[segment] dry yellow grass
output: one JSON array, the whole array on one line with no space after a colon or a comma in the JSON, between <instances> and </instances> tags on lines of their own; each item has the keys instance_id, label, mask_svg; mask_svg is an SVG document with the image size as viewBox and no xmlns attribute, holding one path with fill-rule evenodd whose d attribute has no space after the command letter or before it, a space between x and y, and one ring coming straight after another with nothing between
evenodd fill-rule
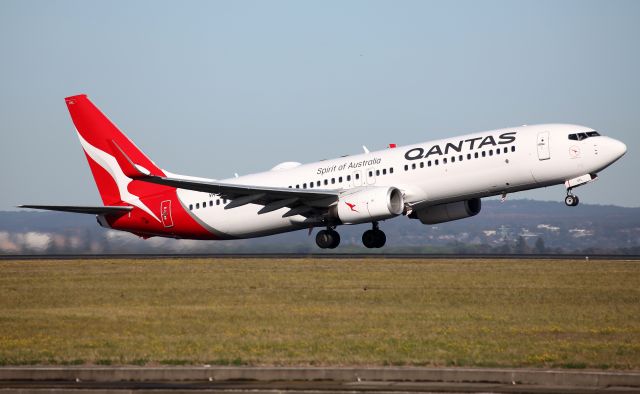
<instances>
[{"instance_id":1,"label":"dry yellow grass","mask_svg":"<svg viewBox=\"0 0 640 394\"><path fill-rule=\"evenodd\" d=\"M0 364L52 363L145 364L356 365L428 365L513 366L640 369L640 263L607 261L475 260L404 260L384 259L358 260L320 259L270 260L250 259L161 260L0 261Z\"/></svg>"}]
</instances>

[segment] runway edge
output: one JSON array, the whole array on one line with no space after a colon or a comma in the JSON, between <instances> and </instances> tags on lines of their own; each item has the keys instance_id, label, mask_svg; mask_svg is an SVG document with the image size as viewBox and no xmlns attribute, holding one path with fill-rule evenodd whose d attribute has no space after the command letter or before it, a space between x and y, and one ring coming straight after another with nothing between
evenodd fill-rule
<instances>
[{"instance_id":1,"label":"runway edge","mask_svg":"<svg viewBox=\"0 0 640 394\"><path fill-rule=\"evenodd\" d=\"M188 367L103 367L99 366L77 367L37 366L39 367L0 367L0 381L93 381L98 382L137 381L153 381L158 382L177 381L311 381L358 382L367 381L394 382L488 383L544 386L596 388L611 387L640 387L640 371L604 371L586 370L580 371L548 369L490 368L431 368L409 367L343 367L226 367L210 366Z\"/></svg>"}]
</instances>

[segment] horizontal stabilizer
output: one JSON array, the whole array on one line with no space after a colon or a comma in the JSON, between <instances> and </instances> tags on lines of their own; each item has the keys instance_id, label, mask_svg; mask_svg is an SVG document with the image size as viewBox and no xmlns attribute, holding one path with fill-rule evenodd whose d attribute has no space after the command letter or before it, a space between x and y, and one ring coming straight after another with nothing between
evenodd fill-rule
<instances>
[{"instance_id":1,"label":"horizontal stabilizer","mask_svg":"<svg viewBox=\"0 0 640 394\"><path fill-rule=\"evenodd\" d=\"M89 214L124 214L132 210L134 208L131 206L67 206L45 205L21 205L17 208L26 208L46 210L67 212Z\"/></svg>"}]
</instances>

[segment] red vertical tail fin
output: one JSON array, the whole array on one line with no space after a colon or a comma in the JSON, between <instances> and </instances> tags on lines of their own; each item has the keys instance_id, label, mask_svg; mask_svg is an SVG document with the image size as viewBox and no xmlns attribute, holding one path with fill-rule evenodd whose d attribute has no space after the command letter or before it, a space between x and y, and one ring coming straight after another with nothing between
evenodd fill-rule
<instances>
[{"instance_id":1,"label":"red vertical tail fin","mask_svg":"<svg viewBox=\"0 0 640 394\"><path fill-rule=\"evenodd\" d=\"M123 157L129 158L142 173L160 176L164 176L163 171L151 160L93 104L85 95L78 95L65 98L66 103L80 140L102 200L105 205L112 205L120 203L126 203L138 207L155 217L157 216L139 199L142 197L168 189L144 182L134 181L129 177L130 173L127 166L120 162Z\"/></svg>"}]
</instances>

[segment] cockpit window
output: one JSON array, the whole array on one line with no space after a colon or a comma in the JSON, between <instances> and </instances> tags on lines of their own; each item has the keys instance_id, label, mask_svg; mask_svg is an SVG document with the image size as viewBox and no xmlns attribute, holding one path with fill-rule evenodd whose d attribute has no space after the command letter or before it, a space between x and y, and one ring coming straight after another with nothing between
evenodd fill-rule
<instances>
[{"instance_id":1,"label":"cockpit window","mask_svg":"<svg viewBox=\"0 0 640 394\"><path fill-rule=\"evenodd\" d=\"M595 137L601 135L596 131L590 131L592 132L581 133L569 134L568 137L569 140L575 140L580 141L590 137Z\"/></svg>"}]
</instances>

